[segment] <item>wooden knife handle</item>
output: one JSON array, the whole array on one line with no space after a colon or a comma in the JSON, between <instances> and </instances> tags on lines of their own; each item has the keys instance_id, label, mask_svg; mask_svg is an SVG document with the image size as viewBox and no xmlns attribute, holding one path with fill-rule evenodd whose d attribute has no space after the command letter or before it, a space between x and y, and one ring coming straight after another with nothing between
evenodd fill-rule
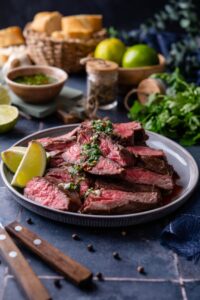
<instances>
[{"instance_id":1,"label":"wooden knife handle","mask_svg":"<svg viewBox=\"0 0 200 300\"><path fill-rule=\"evenodd\" d=\"M0 251L2 256L9 266L16 279L22 288L24 292L28 299L33 300L47 300L51 299L51 298L46 289L33 271L28 263L5 229L0 228Z\"/></svg>"},{"instance_id":2,"label":"wooden knife handle","mask_svg":"<svg viewBox=\"0 0 200 300\"><path fill-rule=\"evenodd\" d=\"M78 285L81 285L88 282L92 277L91 271L68 256L64 254L52 245L25 227L16 222L14 222L5 227L7 231L19 240L38 256L49 265L66 278Z\"/></svg>"}]
</instances>

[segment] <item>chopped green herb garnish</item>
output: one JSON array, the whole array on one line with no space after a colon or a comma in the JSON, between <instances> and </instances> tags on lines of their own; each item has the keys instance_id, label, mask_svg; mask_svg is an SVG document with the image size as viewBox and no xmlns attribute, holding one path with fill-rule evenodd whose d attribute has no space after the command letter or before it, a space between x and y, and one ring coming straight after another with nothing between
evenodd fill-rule
<instances>
[{"instance_id":1,"label":"chopped green herb garnish","mask_svg":"<svg viewBox=\"0 0 200 300\"><path fill-rule=\"evenodd\" d=\"M49 84L57 81L55 80L57 79L48 76L44 74L40 73L42 74L38 74L30 75L20 76L14 79L13 81L15 81L17 83L29 85L44 85Z\"/></svg>"},{"instance_id":2,"label":"chopped green herb garnish","mask_svg":"<svg viewBox=\"0 0 200 300\"><path fill-rule=\"evenodd\" d=\"M77 175L82 171L82 166L78 165L73 165L74 166L70 166L68 169L69 172L72 176Z\"/></svg>"},{"instance_id":3,"label":"chopped green herb garnish","mask_svg":"<svg viewBox=\"0 0 200 300\"><path fill-rule=\"evenodd\" d=\"M86 197L90 194L92 193L93 194L97 196L99 196L101 192L101 190L100 189L94 190L94 188L90 188L85 192L84 197Z\"/></svg>"},{"instance_id":4,"label":"chopped green herb garnish","mask_svg":"<svg viewBox=\"0 0 200 300\"><path fill-rule=\"evenodd\" d=\"M95 131L99 133L104 132L102 133L111 134L113 130L113 126L111 121L109 120L95 120L92 122L92 126Z\"/></svg>"},{"instance_id":5,"label":"chopped green herb garnish","mask_svg":"<svg viewBox=\"0 0 200 300\"><path fill-rule=\"evenodd\" d=\"M81 153L86 159L87 164L91 166L95 165L99 158L101 154L101 151L99 147L95 142L90 142L92 143L89 143L82 145L82 153Z\"/></svg>"},{"instance_id":6,"label":"chopped green herb garnish","mask_svg":"<svg viewBox=\"0 0 200 300\"><path fill-rule=\"evenodd\" d=\"M68 182L70 183L62 183L58 185L60 186L64 189L66 190L75 191L79 189L79 185L72 182Z\"/></svg>"}]
</instances>

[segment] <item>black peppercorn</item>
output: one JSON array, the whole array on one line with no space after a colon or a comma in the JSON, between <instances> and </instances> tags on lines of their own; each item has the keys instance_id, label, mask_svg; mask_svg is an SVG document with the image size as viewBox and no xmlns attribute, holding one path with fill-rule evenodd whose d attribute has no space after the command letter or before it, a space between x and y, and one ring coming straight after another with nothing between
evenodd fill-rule
<instances>
[{"instance_id":1,"label":"black peppercorn","mask_svg":"<svg viewBox=\"0 0 200 300\"><path fill-rule=\"evenodd\" d=\"M113 257L118 260L122 260L121 259L118 252L113 252Z\"/></svg>"},{"instance_id":2,"label":"black peppercorn","mask_svg":"<svg viewBox=\"0 0 200 300\"><path fill-rule=\"evenodd\" d=\"M75 240L79 241L80 239L80 237L76 234L72 234L72 238Z\"/></svg>"},{"instance_id":3,"label":"black peppercorn","mask_svg":"<svg viewBox=\"0 0 200 300\"><path fill-rule=\"evenodd\" d=\"M92 244L88 244L87 249L89 250L87 251L94 252L95 251L93 245Z\"/></svg>"},{"instance_id":4,"label":"black peppercorn","mask_svg":"<svg viewBox=\"0 0 200 300\"><path fill-rule=\"evenodd\" d=\"M145 275L146 275L146 274L145 270L143 266L138 266L137 269L138 273Z\"/></svg>"},{"instance_id":5,"label":"black peppercorn","mask_svg":"<svg viewBox=\"0 0 200 300\"><path fill-rule=\"evenodd\" d=\"M55 279L54 282L55 287L59 289L63 288L62 287L62 285L59 279Z\"/></svg>"},{"instance_id":6,"label":"black peppercorn","mask_svg":"<svg viewBox=\"0 0 200 300\"><path fill-rule=\"evenodd\" d=\"M99 271L96 275L97 279L100 281L104 280L103 279L103 274L100 272Z\"/></svg>"},{"instance_id":7,"label":"black peppercorn","mask_svg":"<svg viewBox=\"0 0 200 300\"><path fill-rule=\"evenodd\" d=\"M26 221L29 225L33 225L34 223L31 218L27 218Z\"/></svg>"}]
</instances>

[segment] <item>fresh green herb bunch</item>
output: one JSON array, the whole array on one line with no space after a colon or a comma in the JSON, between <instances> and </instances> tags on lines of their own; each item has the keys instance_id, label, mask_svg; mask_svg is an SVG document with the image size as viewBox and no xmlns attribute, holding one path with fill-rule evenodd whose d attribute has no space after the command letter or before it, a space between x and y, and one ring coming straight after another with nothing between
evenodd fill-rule
<instances>
[{"instance_id":1,"label":"fresh green herb bunch","mask_svg":"<svg viewBox=\"0 0 200 300\"><path fill-rule=\"evenodd\" d=\"M166 94L153 94L149 96L148 102L144 105L141 104L137 101L134 102L129 115L131 119L138 120L143 123L145 129L156 132L177 140L182 144L186 146L190 146L195 144L200 141L200 87L197 87L193 84L187 83L180 74L179 70L177 70L172 74L165 73L156 75L155 77L164 81L167 86Z\"/></svg>"},{"instance_id":2,"label":"fresh green herb bunch","mask_svg":"<svg viewBox=\"0 0 200 300\"><path fill-rule=\"evenodd\" d=\"M102 133L102 132L107 134L111 134L113 130L113 126L111 121L109 120L95 120L92 122L92 126L96 133Z\"/></svg>"}]
</instances>

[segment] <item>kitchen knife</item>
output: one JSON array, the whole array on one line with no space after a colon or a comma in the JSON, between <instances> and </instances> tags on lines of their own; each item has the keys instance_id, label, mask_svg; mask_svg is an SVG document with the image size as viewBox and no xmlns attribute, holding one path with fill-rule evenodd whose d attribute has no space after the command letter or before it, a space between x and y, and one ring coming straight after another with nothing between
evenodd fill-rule
<instances>
[{"instance_id":1,"label":"kitchen knife","mask_svg":"<svg viewBox=\"0 0 200 300\"><path fill-rule=\"evenodd\" d=\"M92 279L92 272L84 266L80 264L68 256L63 253L52 245L31 231L27 228L21 225L16 221L4 227L7 231L24 245L35 254L41 258L47 264L54 269L59 273L77 285L83 285Z\"/></svg>"},{"instance_id":2,"label":"kitchen knife","mask_svg":"<svg viewBox=\"0 0 200 300\"><path fill-rule=\"evenodd\" d=\"M0 222L0 252L5 261L7 262L18 283L19 283L26 296L30 300L50 300L51 298L48 292L41 282L37 276L33 271L27 261L22 254L10 236L6 231L2 224Z\"/></svg>"}]
</instances>

